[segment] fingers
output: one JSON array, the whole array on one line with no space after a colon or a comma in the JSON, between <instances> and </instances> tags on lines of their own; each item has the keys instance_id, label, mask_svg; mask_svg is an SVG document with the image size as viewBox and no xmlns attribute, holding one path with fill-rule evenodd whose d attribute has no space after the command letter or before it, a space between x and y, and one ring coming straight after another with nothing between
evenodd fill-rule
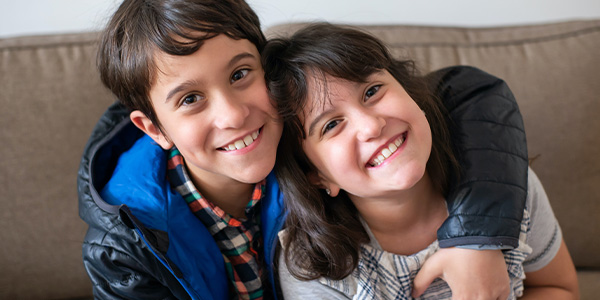
<instances>
[{"instance_id":1,"label":"fingers","mask_svg":"<svg viewBox=\"0 0 600 300\"><path fill-rule=\"evenodd\" d=\"M498 299L501 300L507 300L509 298L510 294L510 287L509 285L509 289L504 289L503 292Z\"/></svg>"},{"instance_id":2,"label":"fingers","mask_svg":"<svg viewBox=\"0 0 600 300\"><path fill-rule=\"evenodd\" d=\"M501 250L476 250L456 248L445 248L439 250L426 261L414 280L414 285L412 293L413 297L421 296L435 279L439 277L443 279L448 285L452 291L452 299L457 300L461 300L465 299L472 300L498 300L496 299L506 300L510 294L510 282L504 258Z\"/></svg>"},{"instance_id":3,"label":"fingers","mask_svg":"<svg viewBox=\"0 0 600 300\"><path fill-rule=\"evenodd\" d=\"M436 255L435 254L426 261L421 269L417 274L413 281L413 289L411 295L415 298L421 296L433 281L437 278L442 276L442 266L438 262Z\"/></svg>"}]
</instances>

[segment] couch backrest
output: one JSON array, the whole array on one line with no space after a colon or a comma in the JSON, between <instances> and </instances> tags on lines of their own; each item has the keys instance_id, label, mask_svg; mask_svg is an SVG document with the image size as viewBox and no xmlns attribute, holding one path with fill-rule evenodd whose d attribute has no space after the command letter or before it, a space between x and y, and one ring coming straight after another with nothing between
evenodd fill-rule
<instances>
[{"instance_id":1,"label":"couch backrest","mask_svg":"<svg viewBox=\"0 0 600 300\"><path fill-rule=\"evenodd\" d=\"M492 28L462 28L407 26L359 26L385 41L396 58L413 58L421 70L425 72L453 65L471 65L504 79L516 96L524 119L532 167L543 183L563 231L564 237L576 265L581 268L600 268L600 197L600 53L600 20L590 20L541 25ZM269 37L289 34L305 24L285 24L271 28L268 33Z\"/></svg>"},{"instance_id":2,"label":"couch backrest","mask_svg":"<svg viewBox=\"0 0 600 300\"><path fill-rule=\"evenodd\" d=\"M0 299L59 299L91 296L91 283L84 270L81 255L81 246L87 227L78 215L78 203L76 181L78 167L83 149L94 125L102 113L114 99L101 83L95 67L97 33L0 39L0 140L0 207Z\"/></svg>"}]
</instances>

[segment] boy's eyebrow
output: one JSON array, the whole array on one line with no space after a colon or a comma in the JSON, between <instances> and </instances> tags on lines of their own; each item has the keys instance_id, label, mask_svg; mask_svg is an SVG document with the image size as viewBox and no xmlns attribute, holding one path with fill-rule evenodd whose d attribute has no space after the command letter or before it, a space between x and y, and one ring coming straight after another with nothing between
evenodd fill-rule
<instances>
[{"instance_id":1,"label":"boy's eyebrow","mask_svg":"<svg viewBox=\"0 0 600 300\"><path fill-rule=\"evenodd\" d=\"M188 80L172 89L167 95L165 102L169 102L172 97L176 94L184 90L189 86L193 86L193 85L197 84L197 82L193 80ZM227 64L227 68L231 68L233 66L241 60L247 58L252 58L256 57L252 54L248 52L244 52L234 56Z\"/></svg>"},{"instance_id":2,"label":"boy's eyebrow","mask_svg":"<svg viewBox=\"0 0 600 300\"><path fill-rule=\"evenodd\" d=\"M170 91L169 92L165 100L165 103L169 102L172 97L176 94L183 90L185 90L188 86L192 86L196 84L196 82L192 80L188 80L177 86Z\"/></svg>"}]
</instances>

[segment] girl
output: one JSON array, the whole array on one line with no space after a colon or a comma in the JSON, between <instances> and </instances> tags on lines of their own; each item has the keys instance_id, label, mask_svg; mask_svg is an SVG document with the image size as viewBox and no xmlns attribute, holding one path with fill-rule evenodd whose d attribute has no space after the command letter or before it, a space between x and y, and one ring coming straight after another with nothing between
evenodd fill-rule
<instances>
[{"instance_id":1,"label":"girl","mask_svg":"<svg viewBox=\"0 0 600 300\"><path fill-rule=\"evenodd\" d=\"M279 270L283 293L286 299L385 299L410 299L423 291L413 291L411 284L426 260L433 261L439 248L436 233L448 215L445 198L452 193L462 173L449 137L452 121L435 95L441 88L426 85L434 77L455 77L463 80L453 86L452 92L459 93L470 88L468 79L490 76L473 68L460 67L443 70L424 78L416 75L411 61L395 61L378 40L369 35L352 29L326 24L316 24L301 30L288 39L273 40L265 50L265 67L270 91L285 121L283 135L278 154L277 174L286 198L288 213L285 230L280 233L282 248ZM529 299L574 299L578 297L577 279L574 267L543 189L535 174L530 170L526 205L521 222L521 231L518 248L503 253L511 283L510 298L521 297ZM442 280L435 280L421 296L425 299L450 299L452 295L449 285Z\"/></svg>"}]
</instances>

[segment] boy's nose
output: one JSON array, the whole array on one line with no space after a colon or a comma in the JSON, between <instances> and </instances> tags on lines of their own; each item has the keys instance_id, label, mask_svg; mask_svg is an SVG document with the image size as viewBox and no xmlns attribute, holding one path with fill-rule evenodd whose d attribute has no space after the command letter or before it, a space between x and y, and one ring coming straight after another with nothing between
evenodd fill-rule
<instances>
[{"instance_id":1,"label":"boy's nose","mask_svg":"<svg viewBox=\"0 0 600 300\"><path fill-rule=\"evenodd\" d=\"M357 129L357 138L361 141L368 141L373 138L379 137L386 123L385 119L377 114L369 111L362 111L357 114L357 120L355 126Z\"/></svg>"},{"instance_id":2,"label":"boy's nose","mask_svg":"<svg viewBox=\"0 0 600 300\"><path fill-rule=\"evenodd\" d=\"M245 121L249 114L249 109L245 102L230 96L223 96L218 100L219 104L216 112L217 114L215 123L218 128L222 129L235 128L239 128L244 125Z\"/></svg>"}]
</instances>

